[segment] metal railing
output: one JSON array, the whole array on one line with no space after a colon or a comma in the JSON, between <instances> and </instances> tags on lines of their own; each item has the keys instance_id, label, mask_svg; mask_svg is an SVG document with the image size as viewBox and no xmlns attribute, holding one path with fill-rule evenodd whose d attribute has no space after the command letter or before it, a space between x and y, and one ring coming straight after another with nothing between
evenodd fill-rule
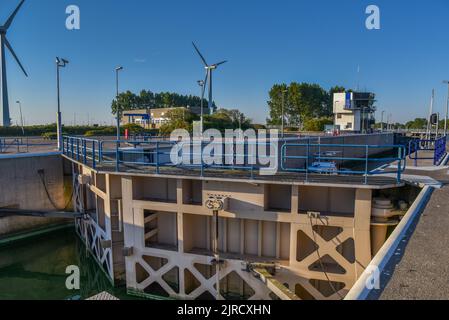
<instances>
[{"instance_id":1,"label":"metal railing","mask_svg":"<svg viewBox=\"0 0 449 320\"><path fill-rule=\"evenodd\" d=\"M402 145L362 145L294 143L249 142L228 142L228 144L219 142L202 142L181 144L169 141L158 141L154 138L149 141L103 140L103 141L78 137L64 136L63 141L63 153L72 159L90 166L95 169L99 166L114 166L117 172L121 171L124 167L138 169L145 167L153 167L156 173L160 174L162 168L194 169L199 171L202 177L207 170L227 170L248 171L253 179L257 171L267 167L257 162L260 152L259 147L265 147L266 152L265 157L276 161L280 164L278 172L283 173L295 172L305 174L306 182L311 174L354 175L362 176L366 185L369 176L386 173L395 173L398 182L400 182L402 173L405 169L406 161L406 147ZM204 161L205 148L211 148L215 144L220 144L222 149L214 159L221 157L221 161L212 163ZM177 144L178 156L184 160L181 164L176 164L172 162L173 149ZM397 162L397 168L384 172L379 168L385 165ZM336 164L332 169L320 169L312 165L317 164Z\"/></svg>"},{"instance_id":2,"label":"metal railing","mask_svg":"<svg viewBox=\"0 0 449 320\"><path fill-rule=\"evenodd\" d=\"M6 153L10 151L12 152L19 153L23 152L28 153L30 147L35 147L54 146L54 143L41 143L42 138L30 137L0 137L0 153Z\"/></svg>"},{"instance_id":3,"label":"metal railing","mask_svg":"<svg viewBox=\"0 0 449 320\"><path fill-rule=\"evenodd\" d=\"M176 142L159 140L153 137L150 141L138 140L133 141L129 140L99 140L87 139L80 137L65 136L63 139L63 153L73 159L84 164L89 165L96 169L98 165L113 165L118 173L123 165L145 167L154 167L158 175L163 167L191 169L195 169L199 170L202 177L207 169L234 170L249 171L252 178L256 170L260 168L256 160L257 155L252 152L247 152L251 147L256 148L260 145L265 144L268 150L273 147L271 143L251 143L246 142L242 143L234 142L234 146L231 153L225 153L229 145L224 145L218 142L203 142L180 144ZM206 145L213 146L217 151L220 146L224 149L216 155L215 154L214 159L221 157L221 161L214 163L209 163L204 160L202 155ZM171 160L172 150L177 144L179 156L184 161L179 164L173 164ZM242 148L244 152L239 152Z\"/></svg>"},{"instance_id":4,"label":"metal railing","mask_svg":"<svg viewBox=\"0 0 449 320\"><path fill-rule=\"evenodd\" d=\"M414 166L417 167L418 165L418 160L433 160L433 164L436 166L440 165L447 153L447 137L445 136L435 140L415 139L409 142L409 158L414 161ZM423 155L421 153L426 151L429 152L433 152L433 157Z\"/></svg>"},{"instance_id":5,"label":"metal railing","mask_svg":"<svg viewBox=\"0 0 449 320\"><path fill-rule=\"evenodd\" d=\"M94 169L96 170L97 164L101 162L101 152L99 147L100 143L100 140L82 138L80 137L73 137L63 137L63 154L67 155L72 159L82 163L86 165L90 165Z\"/></svg>"},{"instance_id":6,"label":"metal railing","mask_svg":"<svg viewBox=\"0 0 449 320\"><path fill-rule=\"evenodd\" d=\"M367 184L369 176L381 174L391 174L391 171L383 171L379 169L388 164L397 162L396 176L399 183L401 180L401 176L406 168L406 148L402 145L383 145L321 144L284 144L282 147L282 160L281 165L282 171L301 172L306 174L306 181L308 174L315 173L319 170L319 165L328 164L335 164L332 166L323 166L322 172L328 174L361 175L364 177L364 183ZM301 165L296 165L293 167L288 167L287 160L299 160L305 163ZM289 152L293 154L292 149L303 149L302 155L289 155ZM378 155L386 152L386 150L393 150L386 153L384 157ZM350 156L344 156L345 152L350 154ZM338 155L343 153L343 157ZM348 153L347 149L351 149Z\"/></svg>"}]
</instances>

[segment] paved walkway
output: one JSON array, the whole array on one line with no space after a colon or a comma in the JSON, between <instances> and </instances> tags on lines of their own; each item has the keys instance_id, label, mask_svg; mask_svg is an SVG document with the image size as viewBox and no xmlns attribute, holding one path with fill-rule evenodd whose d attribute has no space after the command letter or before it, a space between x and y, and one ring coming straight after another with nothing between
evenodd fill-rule
<instances>
[{"instance_id":1,"label":"paved walkway","mask_svg":"<svg viewBox=\"0 0 449 320\"><path fill-rule=\"evenodd\" d=\"M443 183L443 188L435 189L421 216L399 247L394 257L382 276L382 282L383 292L380 293L380 298L375 292L371 298L379 298L383 300L412 300L449 299L449 178L447 169L434 172L406 172L412 174L425 174Z\"/></svg>"}]
</instances>

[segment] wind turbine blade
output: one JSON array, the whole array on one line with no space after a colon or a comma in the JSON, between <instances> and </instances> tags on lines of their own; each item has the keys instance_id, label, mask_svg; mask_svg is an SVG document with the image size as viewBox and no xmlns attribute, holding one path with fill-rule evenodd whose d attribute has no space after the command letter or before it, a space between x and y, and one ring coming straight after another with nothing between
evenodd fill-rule
<instances>
[{"instance_id":1,"label":"wind turbine blade","mask_svg":"<svg viewBox=\"0 0 449 320\"><path fill-rule=\"evenodd\" d=\"M224 61L214 64L215 67L219 66L228 62L226 59L225 61Z\"/></svg>"},{"instance_id":2,"label":"wind turbine blade","mask_svg":"<svg viewBox=\"0 0 449 320\"><path fill-rule=\"evenodd\" d=\"M17 7L8 19L4 26L2 26L6 29L8 29L12 23L16 15L20 9L23 4L25 0L21 0L21 1Z\"/></svg>"},{"instance_id":3,"label":"wind turbine blade","mask_svg":"<svg viewBox=\"0 0 449 320\"><path fill-rule=\"evenodd\" d=\"M202 61L205 65L207 67L208 65L204 57L201 53L193 41L192 43L196 51L200 57Z\"/></svg>"},{"instance_id":4,"label":"wind turbine blade","mask_svg":"<svg viewBox=\"0 0 449 320\"><path fill-rule=\"evenodd\" d=\"M5 39L5 44L17 62L27 78L28 76L28 75L20 61L12 48L12 47L6 37Z\"/></svg>"}]
</instances>

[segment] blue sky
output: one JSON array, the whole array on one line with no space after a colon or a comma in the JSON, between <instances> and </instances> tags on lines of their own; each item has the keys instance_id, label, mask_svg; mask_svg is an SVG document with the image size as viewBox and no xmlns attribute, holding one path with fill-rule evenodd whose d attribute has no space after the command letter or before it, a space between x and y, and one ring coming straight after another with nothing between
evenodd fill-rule
<instances>
[{"instance_id":1,"label":"blue sky","mask_svg":"<svg viewBox=\"0 0 449 320\"><path fill-rule=\"evenodd\" d=\"M22 101L26 124L54 122L56 109L55 74L54 60L56 55L68 58L71 63L62 73L62 109L65 124L73 123L76 114L77 123L95 122L111 124L110 103L115 93L114 69L118 64L126 67L121 77L121 90L173 91L185 94L198 94L197 80L204 77L204 71L191 45L194 40L210 62L230 61L214 74L214 98L220 107L241 109L257 122L264 122L268 113L267 102L269 90L274 83L295 81L315 82L327 88L337 84L353 88L357 85L357 66L360 65L359 86L377 93L379 109L392 113L395 120L400 121L426 116L432 88L436 89L436 110L443 112L447 89L441 82L449 77L449 43L447 36L449 5L447 0L412 1L398 0L345 0L239 1L167 0L163 1L143 0L27 0L7 36L31 77L25 78L11 56L7 54L8 81L13 122L18 121L17 98ZM78 5L81 11L81 31L70 31L65 28L65 8L71 4ZM365 27L365 9L370 4L379 5L381 12L381 30L368 31ZM3 0L0 4L0 18L3 23L19 0Z\"/></svg>"}]
</instances>

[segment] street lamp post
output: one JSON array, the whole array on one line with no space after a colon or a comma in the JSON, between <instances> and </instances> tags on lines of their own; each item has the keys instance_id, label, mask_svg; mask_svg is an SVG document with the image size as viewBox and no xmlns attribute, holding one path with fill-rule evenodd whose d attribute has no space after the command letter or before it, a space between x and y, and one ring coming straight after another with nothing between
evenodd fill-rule
<instances>
[{"instance_id":1,"label":"street lamp post","mask_svg":"<svg viewBox=\"0 0 449 320\"><path fill-rule=\"evenodd\" d=\"M117 145L119 144L120 138L121 137L120 128L121 112L119 102L119 72L123 70L123 68L122 66L115 68L116 74L116 106L117 110L116 111L117 115L116 119L117 133Z\"/></svg>"},{"instance_id":2,"label":"street lamp post","mask_svg":"<svg viewBox=\"0 0 449 320\"><path fill-rule=\"evenodd\" d=\"M205 81L201 80L199 80L198 83L201 89L200 97L201 101L200 103L201 113L201 124L200 122L201 130L201 135L203 135L204 129L204 106L203 108L204 102L205 86Z\"/></svg>"},{"instance_id":3,"label":"street lamp post","mask_svg":"<svg viewBox=\"0 0 449 320\"><path fill-rule=\"evenodd\" d=\"M64 68L70 62L67 60L62 58L56 57L57 81L57 133L58 147L59 151L62 151L63 147L62 142L63 144L62 137L62 119L60 103L60 68Z\"/></svg>"},{"instance_id":4,"label":"street lamp post","mask_svg":"<svg viewBox=\"0 0 449 320\"><path fill-rule=\"evenodd\" d=\"M282 103L281 118L281 122L282 138L284 138L285 122L285 111L284 113L285 105L285 93L289 92L287 90L283 90L282 93Z\"/></svg>"},{"instance_id":5,"label":"street lamp post","mask_svg":"<svg viewBox=\"0 0 449 320\"><path fill-rule=\"evenodd\" d=\"M22 111L22 108L21 103L19 100L15 102L19 105L20 117L21 123L21 127L23 135L25 135L24 126Z\"/></svg>"},{"instance_id":6,"label":"street lamp post","mask_svg":"<svg viewBox=\"0 0 449 320\"><path fill-rule=\"evenodd\" d=\"M117 128L116 155L116 171L118 172L120 168L120 158L119 160L120 153L119 155L120 141L121 136L120 127L121 113L119 101L119 72L123 70L123 66L120 66L115 69L116 73L116 124Z\"/></svg>"},{"instance_id":7,"label":"street lamp post","mask_svg":"<svg viewBox=\"0 0 449 320\"><path fill-rule=\"evenodd\" d=\"M382 111L381 114L381 132L385 131L384 130L384 117L385 111Z\"/></svg>"}]
</instances>

